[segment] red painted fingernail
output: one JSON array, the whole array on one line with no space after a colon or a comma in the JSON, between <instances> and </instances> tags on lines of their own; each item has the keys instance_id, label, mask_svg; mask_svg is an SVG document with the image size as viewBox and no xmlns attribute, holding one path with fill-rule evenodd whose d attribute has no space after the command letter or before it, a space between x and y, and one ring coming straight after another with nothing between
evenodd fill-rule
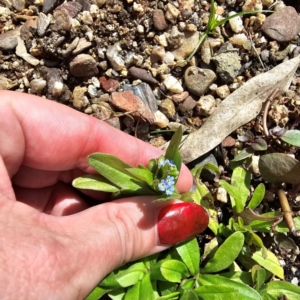
<instances>
[{"instance_id":1,"label":"red painted fingernail","mask_svg":"<svg viewBox=\"0 0 300 300\"><path fill-rule=\"evenodd\" d=\"M177 203L165 206L160 211L158 217L158 225L157 223L159 240L161 244L167 244L171 245L180 242L197 235L205 230L208 226L209 218L207 211L203 207L193 203L188 203Z\"/></svg>"}]
</instances>

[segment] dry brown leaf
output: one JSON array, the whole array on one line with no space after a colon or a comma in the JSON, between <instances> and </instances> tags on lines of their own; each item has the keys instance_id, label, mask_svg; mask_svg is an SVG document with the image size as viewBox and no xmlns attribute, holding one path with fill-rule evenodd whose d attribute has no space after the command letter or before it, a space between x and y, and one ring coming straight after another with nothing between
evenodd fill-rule
<instances>
[{"instance_id":1,"label":"dry brown leaf","mask_svg":"<svg viewBox=\"0 0 300 300\"><path fill-rule=\"evenodd\" d=\"M279 65L267 72L259 75L251 79L225 99L222 102L199 130L189 135L184 141L181 147L180 152L184 163L188 163L203 155L218 145L229 135L235 130L241 126L255 118L260 113L263 104L267 99L275 88L279 89L281 93L285 92L289 87L293 76L300 62L300 55Z\"/></svg>"}]
</instances>

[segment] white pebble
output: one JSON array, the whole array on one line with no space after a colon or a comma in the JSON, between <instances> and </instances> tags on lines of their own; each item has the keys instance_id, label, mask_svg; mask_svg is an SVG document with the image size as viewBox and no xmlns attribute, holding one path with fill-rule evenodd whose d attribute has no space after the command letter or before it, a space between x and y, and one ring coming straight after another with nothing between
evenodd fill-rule
<instances>
[{"instance_id":1,"label":"white pebble","mask_svg":"<svg viewBox=\"0 0 300 300\"><path fill-rule=\"evenodd\" d=\"M174 76L170 75L171 76L166 77L163 83L167 89L171 92L178 94L182 93L183 92L183 88L181 84Z\"/></svg>"},{"instance_id":2,"label":"white pebble","mask_svg":"<svg viewBox=\"0 0 300 300\"><path fill-rule=\"evenodd\" d=\"M169 122L168 118L160 111L159 110L155 112L154 117L154 121L155 125L156 125L161 128L166 128L168 126Z\"/></svg>"},{"instance_id":3,"label":"white pebble","mask_svg":"<svg viewBox=\"0 0 300 300\"><path fill-rule=\"evenodd\" d=\"M229 20L229 23L231 28L233 32L238 33L242 31L243 29L244 28L242 18L241 20L240 16L236 16L238 17L235 17ZM233 11L229 13L229 16L231 16L237 13Z\"/></svg>"},{"instance_id":4,"label":"white pebble","mask_svg":"<svg viewBox=\"0 0 300 300\"><path fill-rule=\"evenodd\" d=\"M241 34L236 34L229 38L230 43L232 43L234 45L239 46L243 46L248 40L251 43L248 39L246 35L243 33L239 33Z\"/></svg>"}]
</instances>

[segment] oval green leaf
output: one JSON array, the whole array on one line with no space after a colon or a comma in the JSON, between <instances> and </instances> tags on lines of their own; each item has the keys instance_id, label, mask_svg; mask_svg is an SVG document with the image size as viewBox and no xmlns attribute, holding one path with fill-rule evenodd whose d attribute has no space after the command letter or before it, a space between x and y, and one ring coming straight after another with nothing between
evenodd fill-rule
<instances>
[{"instance_id":1,"label":"oval green leaf","mask_svg":"<svg viewBox=\"0 0 300 300\"><path fill-rule=\"evenodd\" d=\"M282 182L296 184L300 182L300 162L297 160L286 154L278 153L273 153L271 154L267 154L260 157L259 162L259 169L262 176L266 181L273 183L280 183Z\"/></svg>"},{"instance_id":2,"label":"oval green leaf","mask_svg":"<svg viewBox=\"0 0 300 300\"><path fill-rule=\"evenodd\" d=\"M194 290L197 295L203 300L220 300L237 299L240 297L239 292L235 289L231 287L218 285L205 285L194 289Z\"/></svg>"},{"instance_id":3,"label":"oval green leaf","mask_svg":"<svg viewBox=\"0 0 300 300\"><path fill-rule=\"evenodd\" d=\"M256 188L249 203L247 207L251 209L254 209L259 206L264 197L265 193L265 187L263 183L260 183Z\"/></svg>"},{"instance_id":4,"label":"oval green leaf","mask_svg":"<svg viewBox=\"0 0 300 300\"><path fill-rule=\"evenodd\" d=\"M75 188L82 189L87 189L91 190L100 191L111 193L119 192L119 188L111 183L107 179L100 175L96 175L88 174L81 177L79 177L73 180L72 184Z\"/></svg>"},{"instance_id":5,"label":"oval green leaf","mask_svg":"<svg viewBox=\"0 0 300 300\"><path fill-rule=\"evenodd\" d=\"M288 130L279 138L285 142L297 147L300 147L300 131L298 130Z\"/></svg>"},{"instance_id":6,"label":"oval green leaf","mask_svg":"<svg viewBox=\"0 0 300 300\"><path fill-rule=\"evenodd\" d=\"M180 298L180 300L197 300L199 299L196 293L192 290L185 290Z\"/></svg>"},{"instance_id":7,"label":"oval green leaf","mask_svg":"<svg viewBox=\"0 0 300 300\"><path fill-rule=\"evenodd\" d=\"M206 265L201 269L201 273L213 273L218 272L227 268L231 265L238 256L242 249L244 242L244 235L240 232L235 232L227 238L224 242L217 250L214 255L212 259L210 259Z\"/></svg>"},{"instance_id":8,"label":"oval green leaf","mask_svg":"<svg viewBox=\"0 0 300 300\"><path fill-rule=\"evenodd\" d=\"M258 292L249 286L239 282L237 282L221 276L205 274L206 275L201 275L198 280L201 286L206 286L210 285L226 287L237 291L239 295L233 299L252 300L262 300L262 298ZM197 293L198 288L194 290L200 297L201 295ZM232 299L232 298L226 298L228 299Z\"/></svg>"},{"instance_id":9,"label":"oval green leaf","mask_svg":"<svg viewBox=\"0 0 300 300\"><path fill-rule=\"evenodd\" d=\"M266 299L265 296L268 295L275 298L276 299L280 298L280 297L285 295L286 299L293 300L299 300L300 291L300 287L288 282L280 281L272 281L267 284L261 291L261 295Z\"/></svg>"},{"instance_id":10,"label":"oval green leaf","mask_svg":"<svg viewBox=\"0 0 300 300\"><path fill-rule=\"evenodd\" d=\"M196 238L191 239L191 240L183 242L176 246L176 250L177 252L180 256L182 260L188 268L190 272L192 275L196 275L198 272L199 274L200 257L199 245L198 244Z\"/></svg>"}]
</instances>

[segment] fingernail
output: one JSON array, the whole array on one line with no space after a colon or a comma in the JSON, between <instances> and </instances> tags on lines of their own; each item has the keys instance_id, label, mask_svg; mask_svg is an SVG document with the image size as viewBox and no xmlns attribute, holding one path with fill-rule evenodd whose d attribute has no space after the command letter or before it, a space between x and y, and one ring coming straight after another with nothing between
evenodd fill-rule
<instances>
[{"instance_id":1,"label":"fingernail","mask_svg":"<svg viewBox=\"0 0 300 300\"><path fill-rule=\"evenodd\" d=\"M209 217L207 211L203 207L193 203L183 202L185 203L175 203L164 207L159 211L157 229L158 227L158 234L159 240L161 244L165 244L172 245L190 238L204 231L208 227Z\"/></svg>"}]
</instances>

